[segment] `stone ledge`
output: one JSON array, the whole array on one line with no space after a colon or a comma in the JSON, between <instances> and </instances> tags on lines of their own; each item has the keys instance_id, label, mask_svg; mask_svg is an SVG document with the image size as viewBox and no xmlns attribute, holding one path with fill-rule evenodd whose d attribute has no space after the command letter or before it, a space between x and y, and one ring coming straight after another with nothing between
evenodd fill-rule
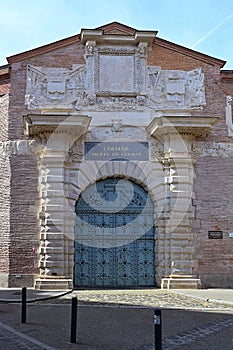
<instances>
[{"instance_id":1,"label":"stone ledge","mask_svg":"<svg viewBox=\"0 0 233 350\"><path fill-rule=\"evenodd\" d=\"M172 276L168 277L162 278L161 283L161 289L200 289L201 287L201 283L200 279L194 278L193 278L190 276Z\"/></svg>"},{"instance_id":2,"label":"stone ledge","mask_svg":"<svg viewBox=\"0 0 233 350\"><path fill-rule=\"evenodd\" d=\"M73 287L73 283L72 279L61 278L58 276L55 277L51 276L51 278L39 278L35 280L35 283L34 288L37 290L45 290L43 289L50 290L65 290L72 289Z\"/></svg>"}]
</instances>

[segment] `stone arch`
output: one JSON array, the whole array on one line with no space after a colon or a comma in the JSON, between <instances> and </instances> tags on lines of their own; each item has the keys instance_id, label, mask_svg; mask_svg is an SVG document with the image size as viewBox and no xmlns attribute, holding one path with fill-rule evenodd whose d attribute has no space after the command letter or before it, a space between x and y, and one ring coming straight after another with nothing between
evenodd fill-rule
<instances>
[{"instance_id":1,"label":"stone arch","mask_svg":"<svg viewBox=\"0 0 233 350\"><path fill-rule=\"evenodd\" d=\"M91 162L83 161L80 165L78 169L72 171L72 176L70 177L69 192L73 196L68 196L76 201L81 193L89 186L97 181L110 177L122 177L131 180L140 185L147 190L153 201L156 205L157 209L157 219L163 210L165 204L164 181L163 165L158 162L152 162L144 161L130 162L114 161L110 162L92 161Z\"/></svg>"},{"instance_id":2,"label":"stone arch","mask_svg":"<svg viewBox=\"0 0 233 350\"><path fill-rule=\"evenodd\" d=\"M70 169L70 173L69 192L68 197L74 211L74 209L80 195L86 188L98 181L111 177L119 177L131 180L146 189L154 205L154 225L157 238L155 241L155 255L156 259L155 263L156 269L156 283L159 284L164 273L164 268L163 264L164 260L165 242L164 214L166 198L163 164L158 162L140 161L131 162L123 161L102 162L102 161L84 161Z\"/></svg>"}]
</instances>

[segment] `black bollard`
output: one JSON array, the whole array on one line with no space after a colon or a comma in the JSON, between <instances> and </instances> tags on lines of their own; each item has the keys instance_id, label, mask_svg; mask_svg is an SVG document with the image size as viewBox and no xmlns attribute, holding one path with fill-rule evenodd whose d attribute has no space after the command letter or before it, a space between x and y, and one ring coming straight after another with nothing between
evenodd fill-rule
<instances>
[{"instance_id":1,"label":"black bollard","mask_svg":"<svg viewBox=\"0 0 233 350\"><path fill-rule=\"evenodd\" d=\"M28 288L24 287L22 289L22 306L21 319L21 323L26 323L26 311L27 295L27 289Z\"/></svg>"},{"instance_id":2,"label":"black bollard","mask_svg":"<svg viewBox=\"0 0 233 350\"><path fill-rule=\"evenodd\" d=\"M77 297L73 297L72 299L72 303L71 318L71 329L70 342L72 343L76 343L76 339L77 323Z\"/></svg>"},{"instance_id":3,"label":"black bollard","mask_svg":"<svg viewBox=\"0 0 233 350\"><path fill-rule=\"evenodd\" d=\"M155 350L162 350L162 323L161 310L160 308L156 308L155 310L154 308L154 327L155 345Z\"/></svg>"}]
</instances>

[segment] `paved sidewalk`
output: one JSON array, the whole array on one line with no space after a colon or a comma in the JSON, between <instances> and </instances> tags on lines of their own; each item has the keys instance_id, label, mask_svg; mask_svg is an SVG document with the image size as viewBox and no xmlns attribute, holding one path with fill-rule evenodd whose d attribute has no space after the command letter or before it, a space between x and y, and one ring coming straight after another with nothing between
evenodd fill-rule
<instances>
[{"instance_id":1,"label":"paved sidewalk","mask_svg":"<svg viewBox=\"0 0 233 350\"><path fill-rule=\"evenodd\" d=\"M126 350L154 350L153 308L162 307L163 323L163 350L233 350L233 290L210 289L206 290L162 290L158 289L118 290L85 290L63 291L36 291L32 289L27 290L28 303L27 308L27 324L21 324L21 289L0 289L0 349L9 350ZM77 344L70 344L71 297L78 297L78 311Z\"/></svg>"}]
</instances>

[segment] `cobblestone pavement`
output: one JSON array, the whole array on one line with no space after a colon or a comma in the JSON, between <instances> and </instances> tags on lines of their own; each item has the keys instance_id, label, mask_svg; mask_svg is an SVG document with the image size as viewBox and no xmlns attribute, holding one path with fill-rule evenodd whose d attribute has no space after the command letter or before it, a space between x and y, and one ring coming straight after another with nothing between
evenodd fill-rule
<instances>
[{"instance_id":1,"label":"cobblestone pavement","mask_svg":"<svg viewBox=\"0 0 233 350\"><path fill-rule=\"evenodd\" d=\"M209 310L213 309L233 312L233 304L225 304L220 302L187 296L171 290L152 289L148 290L111 290L75 291L57 300L57 302L69 302L70 298L77 297L80 302L105 304L130 305L152 307L154 307L184 309L205 309Z\"/></svg>"},{"instance_id":2,"label":"cobblestone pavement","mask_svg":"<svg viewBox=\"0 0 233 350\"><path fill-rule=\"evenodd\" d=\"M185 332L181 332L177 334L170 337L165 338L163 342L163 350L171 350L180 349L180 346L187 345L196 342L196 341L207 337L214 334L216 337L216 333L220 333L224 330L228 328L233 328L233 317L229 317L222 320L218 320L215 322L208 323L201 327L195 327ZM154 342L149 344L135 349L136 350L154 350ZM233 342L232 345L233 347Z\"/></svg>"}]
</instances>

